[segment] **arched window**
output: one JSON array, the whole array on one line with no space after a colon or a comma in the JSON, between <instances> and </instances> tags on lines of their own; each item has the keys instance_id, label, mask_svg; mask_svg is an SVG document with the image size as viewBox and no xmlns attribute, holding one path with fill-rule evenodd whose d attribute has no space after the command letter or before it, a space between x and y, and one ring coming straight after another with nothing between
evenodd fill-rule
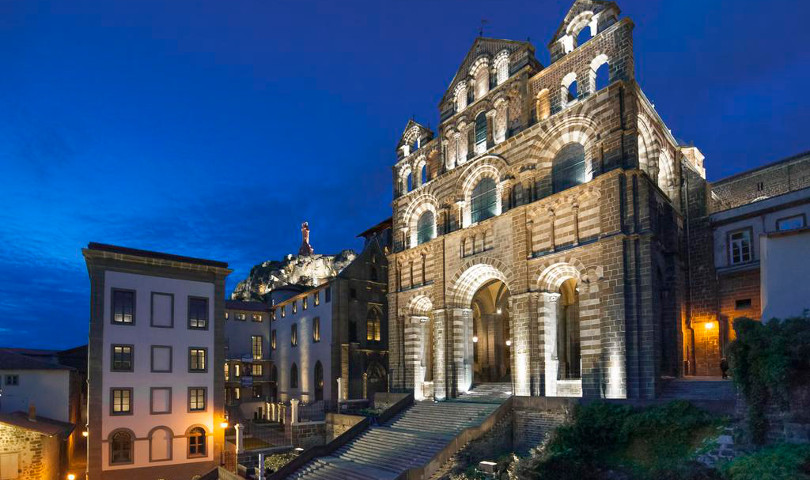
<instances>
[{"instance_id":1,"label":"arched window","mask_svg":"<svg viewBox=\"0 0 810 480\"><path fill-rule=\"evenodd\" d=\"M552 168L552 182L553 194L583 183L586 181L585 157L585 151L583 146L578 143L572 143L565 146L558 152L553 161Z\"/></svg>"},{"instance_id":2,"label":"arched window","mask_svg":"<svg viewBox=\"0 0 810 480\"><path fill-rule=\"evenodd\" d=\"M549 117L551 112L549 90L544 88L541 92L539 92L536 98L536 117L538 121L544 120Z\"/></svg>"},{"instance_id":3,"label":"arched window","mask_svg":"<svg viewBox=\"0 0 810 480\"><path fill-rule=\"evenodd\" d=\"M413 190L413 177L412 173L408 173L407 177L406 178L406 191L409 192Z\"/></svg>"},{"instance_id":4,"label":"arched window","mask_svg":"<svg viewBox=\"0 0 810 480\"><path fill-rule=\"evenodd\" d=\"M367 341L381 341L381 314L375 307L369 310L367 317Z\"/></svg>"},{"instance_id":5,"label":"arched window","mask_svg":"<svg viewBox=\"0 0 810 480\"><path fill-rule=\"evenodd\" d=\"M562 109L570 105L576 101L578 97L577 82L577 78L575 72L571 72L563 78L561 89L561 101Z\"/></svg>"},{"instance_id":6,"label":"arched window","mask_svg":"<svg viewBox=\"0 0 810 480\"><path fill-rule=\"evenodd\" d=\"M417 222L417 244L421 244L431 240L431 239L435 238L436 234L435 218L433 212L428 210L421 214Z\"/></svg>"},{"instance_id":7,"label":"arched window","mask_svg":"<svg viewBox=\"0 0 810 480\"><path fill-rule=\"evenodd\" d=\"M585 43L592 38L592 34L590 26L586 25L578 32L577 37L577 47Z\"/></svg>"},{"instance_id":8,"label":"arched window","mask_svg":"<svg viewBox=\"0 0 810 480\"><path fill-rule=\"evenodd\" d=\"M188 438L188 457L206 457L206 433L204 429L200 427L194 427L189 431Z\"/></svg>"},{"instance_id":9,"label":"arched window","mask_svg":"<svg viewBox=\"0 0 810 480\"><path fill-rule=\"evenodd\" d=\"M319 401L323 400L324 381L323 368L321 362L317 361L314 368L314 374L313 376L314 380L315 400Z\"/></svg>"},{"instance_id":10,"label":"arched window","mask_svg":"<svg viewBox=\"0 0 810 480\"><path fill-rule=\"evenodd\" d=\"M590 89L591 93L598 91L608 86L610 81L609 74L609 70L608 57L604 54L600 54L593 59L590 65Z\"/></svg>"},{"instance_id":11,"label":"arched window","mask_svg":"<svg viewBox=\"0 0 810 480\"><path fill-rule=\"evenodd\" d=\"M486 115L483 111L475 118L475 141L476 151L480 153L481 151L486 150L487 136L487 122Z\"/></svg>"},{"instance_id":12,"label":"arched window","mask_svg":"<svg viewBox=\"0 0 810 480\"><path fill-rule=\"evenodd\" d=\"M503 51L497 55L495 60L496 78L497 85L501 85L508 79L509 75L509 51Z\"/></svg>"},{"instance_id":13,"label":"arched window","mask_svg":"<svg viewBox=\"0 0 810 480\"><path fill-rule=\"evenodd\" d=\"M420 172L420 183L423 184L427 183L428 179L428 173L427 164L423 164L421 167Z\"/></svg>"},{"instance_id":14,"label":"arched window","mask_svg":"<svg viewBox=\"0 0 810 480\"><path fill-rule=\"evenodd\" d=\"M110 464L128 464L133 462L133 437L130 432L121 430L123 431L114 432L110 439Z\"/></svg>"},{"instance_id":15,"label":"arched window","mask_svg":"<svg viewBox=\"0 0 810 480\"><path fill-rule=\"evenodd\" d=\"M558 370L558 379L581 379L580 319L579 314L579 299L577 289L577 283L575 279L571 278L562 283L559 290L560 296L558 303L557 342L557 350L559 363Z\"/></svg>"},{"instance_id":16,"label":"arched window","mask_svg":"<svg viewBox=\"0 0 810 480\"><path fill-rule=\"evenodd\" d=\"M294 362L290 369L290 388L298 388L298 370L297 366Z\"/></svg>"},{"instance_id":17,"label":"arched window","mask_svg":"<svg viewBox=\"0 0 810 480\"><path fill-rule=\"evenodd\" d=\"M473 189L471 197L471 222L476 223L484 220L496 215L496 198L497 194L495 181L491 178L487 177L482 179Z\"/></svg>"},{"instance_id":18,"label":"arched window","mask_svg":"<svg viewBox=\"0 0 810 480\"><path fill-rule=\"evenodd\" d=\"M157 427L149 434L150 450L150 461L163 461L172 459L172 448L173 434L167 427Z\"/></svg>"}]
</instances>

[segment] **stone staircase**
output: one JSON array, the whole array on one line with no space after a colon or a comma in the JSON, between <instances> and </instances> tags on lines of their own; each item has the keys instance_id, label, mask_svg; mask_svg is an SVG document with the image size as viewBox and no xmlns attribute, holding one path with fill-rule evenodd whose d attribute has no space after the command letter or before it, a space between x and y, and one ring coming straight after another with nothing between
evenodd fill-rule
<instances>
[{"instance_id":1,"label":"stone staircase","mask_svg":"<svg viewBox=\"0 0 810 480\"><path fill-rule=\"evenodd\" d=\"M488 384L476 388L454 400L442 402L419 401L384 425L372 427L350 442L337 450L331 455L314 459L287 478L313 480L393 480L407 470L427 464L466 428L479 425L497 409L511 394L508 384Z\"/></svg>"},{"instance_id":2,"label":"stone staircase","mask_svg":"<svg viewBox=\"0 0 810 480\"><path fill-rule=\"evenodd\" d=\"M736 392L734 386L733 381L729 379L721 379L717 377L684 377L682 378L672 379L666 382L661 390L660 399L667 400L675 400L677 399L695 401L734 401L736 397Z\"/></svg>"}]
</instances>

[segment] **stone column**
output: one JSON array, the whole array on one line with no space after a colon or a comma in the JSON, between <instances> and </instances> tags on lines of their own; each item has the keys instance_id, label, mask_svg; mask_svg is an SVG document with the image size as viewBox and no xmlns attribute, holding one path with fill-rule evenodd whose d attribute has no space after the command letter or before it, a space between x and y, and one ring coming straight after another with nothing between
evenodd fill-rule
<instances>
[{"instance_id":1,"label":"stone column","mask_svg":"<svg viewBox=\"0 0 810 480\"><path fill-rule=\"evenodd\" d=\"M297 399L293 399L290 401L291 409L291 425L294 425L298 423L298 409L300 401Z\"/></svg>"},{"instance_id":2,"label":"stone column","mask_svg":"<svg viewBox=\"0 0 810 480\"><path fill-rule=\"evenodd\" d=\"M548 216L550 224L550 251L556 251L555 226L555 211L549 207L548 212Z\"/></svg>"},{"instance_id":3,"label":"stone column","mask_svg":"<svg viewBox=\"0 0 810 480\"><path fill-rule=\"evenodd\" d=\"M514 387L514 395L521 396L528 396L532 395L531 360L532 350L531 346L532 322L530 308L530 297L533 293L527 293L511 295L509 299L510 332L511 338L512 380Z\"/></svg>"},{"instance_id":4,"label":"stone column","mask_svg":"<svg viewBox=\"0 0 810 480\"><path fill-rule=\"evenodd\" d=\"M538 325L540 326L539 338L543 356L542 383L541 388L545 396L557 396L557 391L556 384L558 372L557 344L556 340L557 328L556 322L558 303L561 295L558 293L544 292L539 295L538 309L539 317Z\"/></svg>"},{"instance_id":5,"label":"stone column","mask_svg":"<svg viewBox=\"0 0 810 480\"><path fill-rule=\"evenodd\" d=\"M433 365L434 373L433 377L434 387L434 398L437 400L443 400L447 398L448 394L448 372L453 370L448 364L447 359L447 339L446 313L444 309L434 310L433 325Z\"/></svg>"},{"instance_id":6,"label":"stone column","mask_svg":"<svg viewBox=\"0 0 810 480\"><path fill-rule=\"evenodd\" d=\"M527 253L527 258L529 259L533 258L533 251L534 253L533 244L533 224L534 224L533 220L529 219L526 223L526 227L527 231L526 230Z\"/></svg>"},{"instance_id":7,"label":"stone column","mask_svg":"<svg viewBox=\"0 0 810 480\"><path fill-rule=\"evenodd\" d=\"M573 211L573 225L574 241L574 245L579 245L579 205L575 203L572 207Z\"/></svg>"},{"instance_id":8,"label":"stone column","mask_svg":"<svg viewBox=\"0 0 810 480\"><path fill-rule=\"evenodd\" d=\"M236 435L236 453L238 454L244 452L244 438L243 434L244 426L239 423L234 426Z\"/></svg>"},{"instance_id":9,"label":"stone column","mask_svg":"<svg viewBox=\"0 0 810 480\"><path fill-rule=\"evenodd\" d=\"M452 314L453 337L452 351L453 353L453 363L456 377L455 382L455 390L459 393L463 393L467 391L471 388L473 380L473 369L474 355L472 338L473 334L472 315L472 310L468 308L455 308L448 311Z\"/></svg>"}]
</instances>

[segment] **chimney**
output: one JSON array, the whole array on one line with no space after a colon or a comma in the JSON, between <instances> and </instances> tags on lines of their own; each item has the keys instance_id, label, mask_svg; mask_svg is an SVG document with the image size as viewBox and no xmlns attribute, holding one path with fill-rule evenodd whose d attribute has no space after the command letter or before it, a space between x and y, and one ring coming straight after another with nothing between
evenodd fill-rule
<instances>
[{"instance_id":1,"label":"chimney","mask_svg":"<svg viewBox=\"0 0 810 480\"><path fill-rule=\"evenodd\" d=\"M32 422L36 422L36 408L33 402L29 404L28 420Z\"/></svg>"}]
</instances>

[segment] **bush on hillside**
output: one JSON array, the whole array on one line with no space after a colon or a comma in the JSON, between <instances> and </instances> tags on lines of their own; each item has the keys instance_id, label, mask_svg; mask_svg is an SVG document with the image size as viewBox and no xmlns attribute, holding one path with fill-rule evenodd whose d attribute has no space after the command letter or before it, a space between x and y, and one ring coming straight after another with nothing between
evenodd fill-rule
<instances>
[{"instance_id":1,"label":"bush on hillside","mask_svg":"<svg viewBox=\"0 0 810 480\"><path fill-rule=\"evenodd\" d=\"M810 446L806 445L781 444L767 447L749 455L739 457L723 468L724 473L729 480L810 480Z\"/></svg>"}]
</instances>

